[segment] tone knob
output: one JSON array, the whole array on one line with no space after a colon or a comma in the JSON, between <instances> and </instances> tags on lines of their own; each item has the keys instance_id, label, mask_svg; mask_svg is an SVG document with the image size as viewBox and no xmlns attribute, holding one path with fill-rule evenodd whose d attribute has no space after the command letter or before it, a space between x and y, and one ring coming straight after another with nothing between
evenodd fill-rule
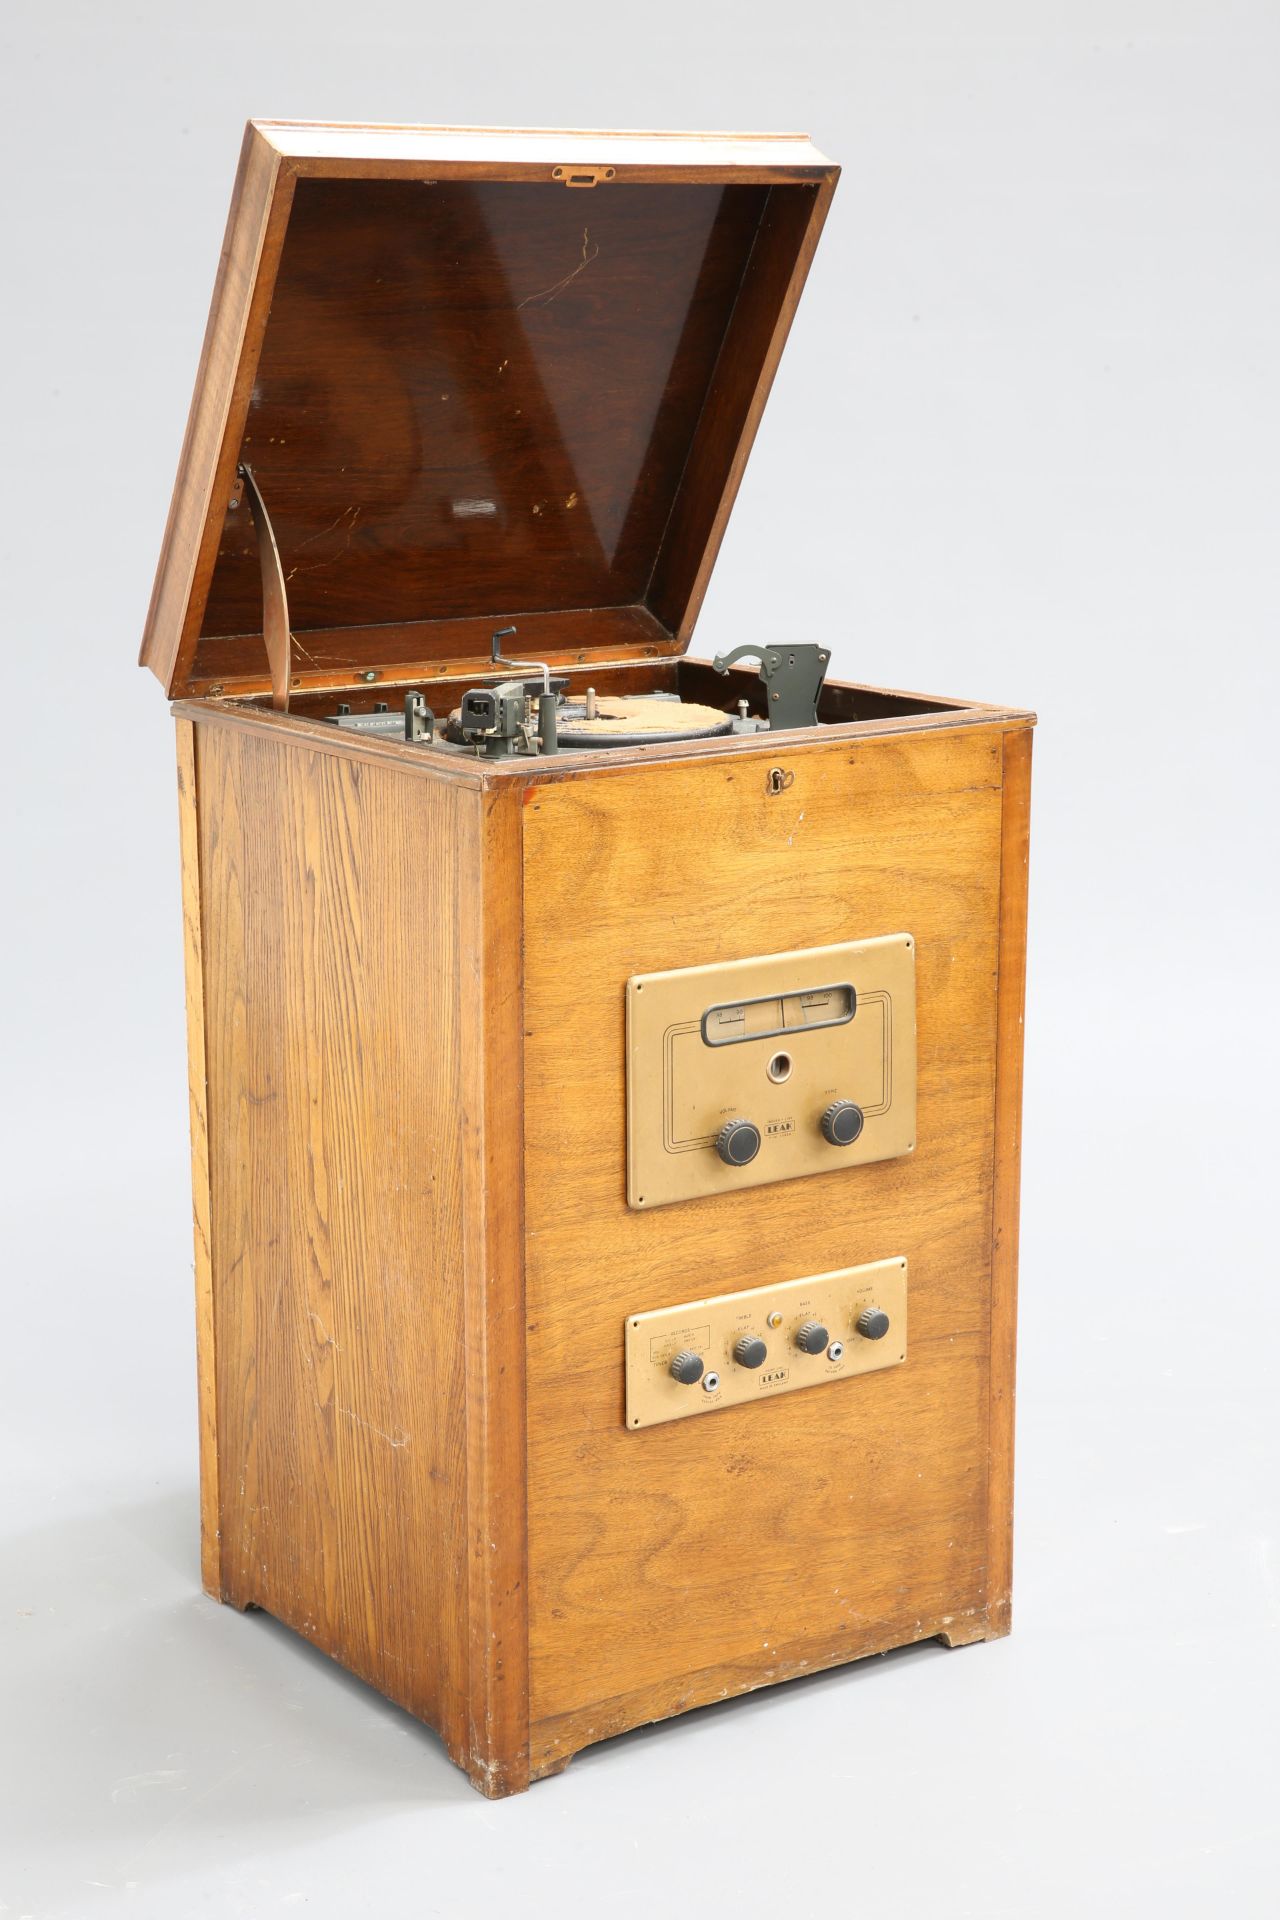
<instances>
[{"instance_id":1,"label":"tone knob","mask_svg":"<svg viewBox=\"0 0 1280 1920\"><path fill-rule=\"evenodd\" d=\"M734 1359L740 1366L751 1369L757 1369L762 1366L767 1357L767 1345L759 1336L744 1335L736 1341L733 1351Z\"/></svg>"},{"instance_id":2,"label":"tone knob","mask_svg":"<svg viewBox=\"0 0 1280 1920\"><path fill-rule=\"evenodd\" d=\"M805 1321L798 1330L795 1336L795 1345L806 1353L814 1355L824 1352L829 1342L829 1334L827 1328L817 1321Z\"/></svg>"},{"instance_id":3,"label":"tone knob","mask_svg":"<svg viewBox=\"0 0 1280 1920\"><path fill-rule=\"evenodd\" d=\"M856 1319L855 1326L858 1333L864 1338L874 1340L883 1339L890 1329L890 1320L888 1314L877 1307L872 1306L863 1309Z\"/></svg>"},{"instance_id":4,"label":"tone knob","mask_svg":"<svg viewBox=\"0 0 1280 1920\"><path fill-rule=\"evenodd\" d=\"M846 1099L840 1099L829 1105L821 1116L820 1129L825 1139L832 1145L843 1147L853 1144L859 1137L864 1125L864 1111L854 1102Z\"/></svg>"},{"instance_id":5,"label":"tone knob","mask_svg":"<svg viewBox=\"0 0 1280 1920\"><path fill-rule=\"evenodd\" d=\"M761 1136L758 1128L747 1119L733 1118L722 1127L715 1140L715 1149L722 1161L731 1166L744 1166L754 1159L761 1145Z\"/></svg>"},{"instance_id":6,"label":"tone knob","mask_svg":"<svg viewBox=\"0 0 1280 1920\"><path fill-rule=\"evenodd\" d=\"M699 1354L691 1350L683 1350L677 1354L671 1362L669 1370L672 1377L679 1383L688 1385L695 1384L701 1379L704 1371L704 1362Z\"/></svg>"}]
</instances>

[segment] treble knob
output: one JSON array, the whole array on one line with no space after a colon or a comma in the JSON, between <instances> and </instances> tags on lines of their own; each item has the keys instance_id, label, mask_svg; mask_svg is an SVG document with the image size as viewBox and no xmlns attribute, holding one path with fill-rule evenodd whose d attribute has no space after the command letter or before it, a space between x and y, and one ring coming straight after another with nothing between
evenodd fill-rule
<instances>
[{"instance_id":1,"label":"treble knob","mask_svg":"<svg viewBox=\"0 0 1280 1920\"><path fill-rule=\"evenodd\" d=\"M765 1342L756 1335L743 1335L736 1341L733 1351L733 1356L738 1365L751 1369L757 1369L762 1366L767 1356L767 1347Z\"/></svg>"},{"instance_id":2,"label":"treble knob","mask_svg":"<svg viewBox=\"0 0 1280 1920\"><path fill-rule=\"evenodd\" d=\"M844 1147L853 1144L859 1137L864 1125L864 1112L856 1103L847 1099L839 1099L828 1106L821 1116L820 1123L821 1132L830 1145Z\"/></svg>"},{"instance_id":3,"label":"treble knob","mask_svg":"<svg viewBox=\"0 0 1280 1920\"><path fill-rule=\"evenodd\" d=\"M724 1124L715 1139L715 1149L722 1161L731 1166L744 1166L754 1159L760 1148L761 1138L759 1129L749 1120L735 1117Z\"/></svg>"},{"instance_id":4,"label":"treble knob","mask_svg":"<svg viewBox=\"0 0 1280 1920\"><path fill-rule=\"evenodd\" d=\"M829 1335L827 1328L818 1322L810 1320L802 1324L795 1334L795 1345L806 1354L816 1355L821 1353L828 1347Z\"/></svg>"}]
</instances>

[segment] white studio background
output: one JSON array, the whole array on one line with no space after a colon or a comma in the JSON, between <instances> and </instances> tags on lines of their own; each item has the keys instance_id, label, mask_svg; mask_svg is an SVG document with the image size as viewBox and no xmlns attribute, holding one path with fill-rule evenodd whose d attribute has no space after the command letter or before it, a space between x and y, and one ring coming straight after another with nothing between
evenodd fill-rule
<instances>
[{"instance_id":1,"label":"white studio background","mask_svg":"<svg viewBox=\"0 0 1280 1920\"><path fill-rule=\"evenodd\" d=\"M3 336L4 1096L0 1503L0 1915L153 1915L637 1913L677 1898L713 1911L942 1916L1270 1914L1277 1873L1277 1262L1271 1224L1277 1067L1275 708L1280 538L1280 11L1263 0L1083 0L547 8L276 1L217 10L55 0L0 27L0 133L6 152ZM198 1596L184 1033L172 731L159 685L134 667L246 116L461 123L807 129L845 171L702 616L695 651L786 633L830 639L838 676L1036 708L1015 1636L983 1650L896 1656L613 1743L519 1801L486 1807L413 1725L260 1617L242 1620Z\"/></svg>"}]
</instances>

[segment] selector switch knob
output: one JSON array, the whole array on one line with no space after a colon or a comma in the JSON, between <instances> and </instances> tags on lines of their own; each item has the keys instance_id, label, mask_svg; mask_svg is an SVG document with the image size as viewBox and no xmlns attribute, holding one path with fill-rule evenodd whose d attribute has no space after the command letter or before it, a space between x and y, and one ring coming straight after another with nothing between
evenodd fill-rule
<instances>
[{"instance_id":1,"label":"selector switch knob","mask_svg":"<svg viewBox=\"0 0 1280 1920\"><path fill-rule=\"evenodd\" d=\"M759 1129L747 1119L735 1118L727 1122L720 1130L715 1140L715 1149L722 1161L731 1166L744 1166L754 1159L761 1145L761 1137Z\"/></svg>"},{"instance_id":2,"label":"selector switch knob","mask_svg":"<svg viewBox=\"0 0 1280 1920\"><path fill-rule=\"evenodd\" d=\"M828 1346L829 1334L826 1327L815 1321L805 1321L797 1331L795 1337L795 1344L803 1352L814 1355L824 1352Z\"/></svg>"},{"instance_id":3,"label":"selector switch knob","mask_svg":"<svg viewBox=\"0 0 1280 1920\"><path fill-rule=\"evenodd\" d=\"M732 1355L739 1366L751 1369L757 1369L762 1366L767 1356L767 1347L765 1342L757 1336L745 1335L736 1340Z\"/></svg>"},{"instance_id":4,"label":"selector switch knob","mask_svg":"<svg viewBox=\"0 0 1280 1920\"><path fill-rule=\"evenodd\" d=\"M826 1141L834 1146L844 1147L855 1143L863 1130L864 1120L863 1110L852 1100L840 1099L829 1105L821 1116L820 1129Z\"/></svg>"},{"instance_id":5,"label":"selector switch knob","mask_svg":"<svg viewBox=\"0 0 1280 1920\"><path fill-rule=\"evenodd\" d=\"M669 1372L678 1383L689 1385L696 1384L702 1377L704 1370L704 1364L700 1355L692 1350L684 1350L676 1354L670 1364Z\"/></svg>"},{"instance_id":6,"label":"selector switch knob","mask_svg":"<svg viewBox=\"0 0 1280 1920\"><path fill-rule=\"evenodd\" d=\"M871 1306L862 1310L855 1322L856 1331L864 1338L872 1340L883 1339L890 1329L890 1320L888 1314L877 1307Z\"/></svg>"}]
</instances>

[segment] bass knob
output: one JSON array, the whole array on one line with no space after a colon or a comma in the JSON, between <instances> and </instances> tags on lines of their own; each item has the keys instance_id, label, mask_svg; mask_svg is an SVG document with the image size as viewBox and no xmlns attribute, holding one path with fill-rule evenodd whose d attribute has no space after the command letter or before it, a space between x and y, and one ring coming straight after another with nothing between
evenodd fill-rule
<instances>
[{"instance_id":1,"label":"bass knob","mask_svg":"<svg viewBox=\"0 0 1280 1920\"><path fill-rule=\"evenodd\" d=\"M813 1355L821 1354L828 1347L829 1335L827 1328L818 1322L810 1320L803 1323L795 1334L795 1345L804 1352Z\"/></svg>"}]
</instances>

